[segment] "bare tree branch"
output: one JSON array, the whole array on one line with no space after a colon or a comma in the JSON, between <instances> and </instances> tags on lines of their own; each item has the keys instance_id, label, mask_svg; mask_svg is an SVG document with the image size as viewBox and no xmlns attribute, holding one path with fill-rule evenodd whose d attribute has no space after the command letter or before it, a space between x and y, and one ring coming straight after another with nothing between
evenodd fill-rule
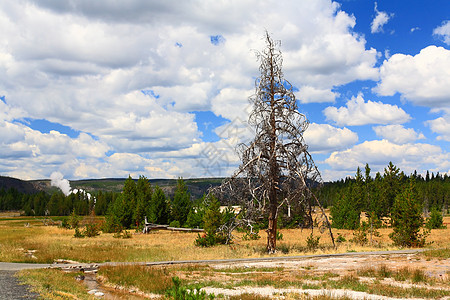
<instances>
[{"instance_id":1,"label":"bare tree branch","mask_svg":"<svg viewBox=\"0 0 450 300\"><path fill-rule=\"evenodd\" d=\"M267 252L272 253L276 252L277 212L286 204L289 210L295 205L296 212L305 216L304 226L313 228L312 207L317 204L325 217L323 222L330 228L330 224L317 198L312 192L311 187L323 183L319 172L311 156L308 152L308 148L303 138L303 133L307 130L309 123L305 115L299 112L292 85L283 76L281 51L277 49L281 42L273 41L266 31L266 48L261 52L255 53L260 63L260 76L255 82L256 92L249 99L253 106L248 123L255 128L256 135L253 141L247 145L242 143L237 148L242 164L231 177L225 180L220 187L212 191L218 196L221 201L240 205L242 209L238 216L234 220L235 224L227 227L228 231L240 225L249 225L262 218L268 218L268 229ZM226 234L231 237L231 232Z\"/></svg>"}]
</instances>

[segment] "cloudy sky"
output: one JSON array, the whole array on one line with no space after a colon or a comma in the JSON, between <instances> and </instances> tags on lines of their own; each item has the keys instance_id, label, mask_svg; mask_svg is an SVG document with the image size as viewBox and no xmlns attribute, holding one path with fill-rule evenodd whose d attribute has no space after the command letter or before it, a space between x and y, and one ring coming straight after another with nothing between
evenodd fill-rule
<instances>
[{"instance_id":1,"label":"cloudy sky","mask_svg":"<svg viewBox=\"0 0 450 300\"><path fill-rule=\"evenodd\" d=\"M335 180L355 173L356 167L369 163L373 171L381 171L391 161L407 173L429 171L447 173L450 169L450 4L449 0L377 1L340 0L244 1L167 0L163 1L102 1L0 0L0 174L25 179L49 178L54 171L69 179L136 176L156 178L227 176L231 174L239 162L234 150L235 144L250 140L253 131L245 125L249 110L248 99L253 93L259 65L254 52L264 47L264 30L282 43L284 77L293 84L300 109L312 123L304 136L324 180Z\"/></svg>"}]
</instances>

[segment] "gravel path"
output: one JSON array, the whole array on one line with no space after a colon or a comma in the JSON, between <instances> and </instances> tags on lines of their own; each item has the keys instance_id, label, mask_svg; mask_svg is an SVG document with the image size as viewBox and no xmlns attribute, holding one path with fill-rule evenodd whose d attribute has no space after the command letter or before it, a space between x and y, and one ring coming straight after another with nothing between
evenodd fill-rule
<instances>
[{"instance_id":1,"label":"gravel path","mask_svg":"<svg viewBox=\"0 0 450 300\"><path fill-rule=\"evenodd\" d=\"M35 293L29 291L29 286L21 285L17 278L14 275L16 271L8 270L0 270L0 297L2 300L29 299L37 299L39 295Z\"/></svg>"},{"instance_id":2,"label":"gravel path","mask_svg":"<svg viewBox=\"0 0 450 300\"><path fill-rule=\"evenodd\" d=\"M29 291L29 286L20 284L19 280L13 275L19 270L26 269L45 268L49 266L49 264L40 264L18 263L14 263L0 262L0 299L4 300L27 299L37 299L39 295L35 293Z\"/></svg>"}]
</instances>

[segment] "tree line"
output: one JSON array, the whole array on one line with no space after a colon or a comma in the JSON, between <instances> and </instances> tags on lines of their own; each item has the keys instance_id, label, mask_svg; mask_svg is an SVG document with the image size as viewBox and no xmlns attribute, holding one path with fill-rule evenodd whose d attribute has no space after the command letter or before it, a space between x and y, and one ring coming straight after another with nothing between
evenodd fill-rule
<instances>
[{"instance_id":1,"label":"tree line","mask_svg":"<svg viewBox=\"0 0 450 300\"><path fill-rule=\"evenodd\" d=\"M125 181L122 193L101 191L88 193L82 190L70 194L66 196L60 191L56 191L50 194L43 192L32 194L21 193L16 188L0 189L0 211L15 210L22 210L26 216L69 216L73 215L84 216L91 214L105 217L105 225L103 229L110 232L119 231L123 229L142 228L146 217L148 222L160 224L170 224L175 227L205 228L204 215L210 205L217 211L220 206L219 201L212 196L208 197L204 196L198 199L192 197L183 179L179 177L173 197L168 197L158 185L152 185L146 177L142 176L136 181L129 176Z\"/></svg>"},{"instance_id":2,"label":"tree line","mask_svg":"<svg viewBox=\"0 0 450 300\"><path fill-rule=\"evenodd\" d=\"M390 204L401 186L405 184L411 176L415 179L418 199L426 211L430 211L434 209L441 210L447 210L450 196L450 177L446 174L442 175L438 172L437 174L431 173L427 171L425 177L415 172L408 176L398 168L390 162L384 170L384 173L377 172L373 178L370 174L371 169L367 163L363 175L362 169L358 167L354 178L349 177L335 181L325 183L320 190L320 199L322 204L326 207L334 205L337 199L347 193L347 197L355 187L361 195L362 185L367 185L367 187L372 194L372 198L377 199L384 203L384 207L380 207L380 210L386 210L391 206ZM361 203L362 196L355 197ZM373 204L378 203L374 200ZM367 201L367 192L365 196Z\"/></svg>"},{"instance_id":3,"label":"tree line","mask_svg":"<svg viewBox=\"0 0 450 300\"><path fill-rule=\"evenodd\" d=\"M79 215L87 215L93 211L97 215L105 215L109 205L120 193L98 191L97 193L90 194L80 190L76 193L72 193L67 196L60 191L49 194L43 191L32 194L22 193L14 188L4 189L3 187L0 191L0 211L15 210L22 210L26 216L44 216L48 215L55 216L68 216L72 213Z\"/></svg>"},{"instance_id":4,"label":"tree line","mask_svg":"<svg viewBox=\"0 0 450 300\"><path fill-rule=\"evenodd\" d=\"M390 161L383 174L377 172L375 177L371 177L371 169L367 163L363 172L359 166L354 177L326 184L320 192L322 201L324 206L331 206L332 227L343 229L366 229L369 225L371 230L385 226L392 226L394 231L391 237L396 244L408 246L419 246L423 244L424 240L419 232L425 221L423 216L429 217L426 224L429 229L442 226L442 212L448 212L448 206L450 194L450 179L447 174L441 175L427 172L425 178L415 172L408 176ZM361 222L362 212L367 216L367 222Z\"/></svg>"},{"instance_id":5,"label":"tree line","mask_svg":"<svg viewBox=\"0 0 450 300\"><path fill-rule=\"evenodd\" d=\"M148 222L160 224L169 224L175 227L205 228L205 220L214 215L214 228L218 228L232 213L219 213L220 202L212 195L206 196L194 200L182 178L177 180L177 185L173 197L168 197L158 185L152 186L147 178L141 175L136 182L129 176L125 181L122 193L99 191L90 195L80 190L67 196L60 192L49 194L42 192L30 195L18 192L15 188L0 189L0 210L23 210L26 215L33 216L53 215L51 216L87 215L91 213L105 217L104 231L113 232L133 228L141 228L146 217ZM397 167L390 162L382 174L378 172L372 177L370 166L366 164L364 171L358 167L354 178L348 178L333 182L326 183L321 189L316 191L323 206L331 207L332 227L355 230L361 227L361 213L365 213L368 221L373 228L394 225L396 216L399 218L407 213L411 213L410 208L414 207L413 218L419 223L423 222L420 218L430 212L434 219L433 213L448 211L450 188L450 176L427 172L424 177L415 172L408 176ZM280 228L306 227L311 226L310 220L304 219L303 214L292 207L288 210L281 207L278 216L278 223ZM262 218L250 229L256 232L260 229L267 229L267 219Z\"/></svg>"}]
</instances>

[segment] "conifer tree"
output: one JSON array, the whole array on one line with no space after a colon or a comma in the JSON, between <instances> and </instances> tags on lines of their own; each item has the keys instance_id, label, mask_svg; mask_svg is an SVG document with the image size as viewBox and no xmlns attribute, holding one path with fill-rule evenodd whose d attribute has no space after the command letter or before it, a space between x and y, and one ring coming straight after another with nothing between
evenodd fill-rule
<instances>
[{"instance_id":1,"label":"conifer tree","mask_svg":"<svg viewBox=\"0 0 450 300\"><path fill-rule=\"evenodd\" d=\"M210 235L215 235L217 230L222 223L222 215L220 211L220 203L216 197L212 195L210 195L208 201L208 205L205 211L204 218L204 228L207 234Z\"/></svg>"},{"instance_id":2,"label":"conifer tree","mask_svg":"<svg viewBox=\"0 0 450 300\"><path fill-rule=\"evenodd\" d=\"M146 216L150 210L150 206L152 194L152 189L149 180L144 176L140 176L137 182L136 187L136 205L134 213L134 219L137 224L143 224Z\"/></svg>"},{"instance_id":3,"label":"conifer tree","mask_svg":"<svg viewBox=\"0 0 450 300\"><path fill-rule=\"evenodd\" d=\"M424 245L425 241L425 235L420 234L420 230L423 226L422 208L417 198L414 179L411 177L407 186L403 191L396 196L392 209L391 216L391 223L394 231L389 235L396 245L411 247L420 247Z\"/></svg>"},{"instance_id":4,"label":"conifer tree","mask_svg":"<svg viewBox=\"0 0 450 300\"><path fill-rule=\"evenodd\" d=\"M185 225L190 209L191 211L192 203L191 198L186 186L182 178L177 179L177 185L174 196L173 200L171 202L171 220L179 221L181 226Z\"/></svg>"},{"instance_id":5,"label":"conifer tree","mask_svg":"<svg viewBox=\"0 0 450 300\"><path fill-rule=\"evenodd\" d=\"M130 175L125 181L122 193L121 201L122 209L123 213L121 219L122 219L121 223L125 228L129 228L133 224L135 224L134 216L134 212L136 205L136 184Z\"/></svg>"},{"instance_id":6,"label":"conifer tree","mask_svg":"<svg viewBox=\"0 0 450 300\"><path fill-rule=\"evenodd\" d=\"M382 200L380 204L382 208L381 212L383 212L385 216L388 216L393 205L395 199L402 189L402 183L404 175L391 161L388 165L384 170L383 185L383 189Z\"/></svg>"},{"instance_id":7,"label":"conifer tree","mask_svg":"<svg viewBox=\"0 0 450 300\"><path fill-rule=\"evenodd\" d=\"M169 218L169 209L166 196L165 195L162 189L157 185L156 185L154 190L152 194L151 203L151 211L150 215L149 220L158 224L168 224Z\"/></svg>"}]
</instances>

